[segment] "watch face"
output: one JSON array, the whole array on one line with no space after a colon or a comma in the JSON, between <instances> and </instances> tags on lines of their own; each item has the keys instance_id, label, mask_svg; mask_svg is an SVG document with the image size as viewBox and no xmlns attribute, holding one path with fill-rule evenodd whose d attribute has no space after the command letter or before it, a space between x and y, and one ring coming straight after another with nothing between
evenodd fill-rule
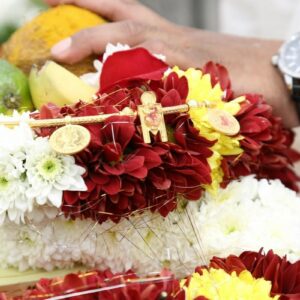
<instances>
[{"instance_id":1,"label":"watch face","mask_svg":"<svg viewBox=\"0 0 300 300\"><path fill-rule=\"evenodd\" d=\"M293 77L300 78L300 34L296 34L288 41L284 44L280 50L279 66L282 71Z\"/></svg>"}]
</instances>

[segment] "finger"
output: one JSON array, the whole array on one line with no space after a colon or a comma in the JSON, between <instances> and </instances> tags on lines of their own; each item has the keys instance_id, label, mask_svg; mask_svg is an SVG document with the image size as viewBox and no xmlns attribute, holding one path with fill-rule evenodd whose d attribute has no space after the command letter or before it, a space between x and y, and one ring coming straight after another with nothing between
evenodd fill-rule
<instances>
[{"instance_id":1,"label":"finger","mask_svg":"<svg viewBox=\"0 0 300 300\"><path fill-rule=\"evenodd\" d=\"M178 46L170 44L171 43L166 42L167 40L171 40L171 38L167 39L168 38L164 37L164 40L158 39L151 39L144 42L136 46L137 47L141 47L145 48L151 52L153 54L161 54L165 56L166 58L166 62L171 66L175 66L175 65L183 69L193 66L193 61L190 56L186 53L187 51L183 48L185 47L179 48Z\"/></svg>"},{"instance_id":2,"label":"finger","mask_svg":"<svg viewBox=\"0 0 300 300\"><path fill-rule=\"evenodd\" d=\"M134 0L44 0L50 5L55 6L61 4L73 4L87 9L95 12L103 17L108 19L112 21L120 21L130 19L145 22L143 23L153 24L161 26L166 26L170 23L147 7Z\"/></svg>"},{"instance_id":3,"label":"finger","mask_svg":"<svg viewBox=\"0 0 300 300\"><path fill-rule=\"evenodd\" d=\"M153 29L146 25L141 23L129 20L115 23L110 23L95 27L83 30L73 36L62 41L53 47L51 51L54 58L58 61L73 64L93 54L98 54L103 53L107 44L110 43L116 44L118 42L128 44L134 46L142 42L149 37L154 34Z\"/></svg>"}]
</instances>

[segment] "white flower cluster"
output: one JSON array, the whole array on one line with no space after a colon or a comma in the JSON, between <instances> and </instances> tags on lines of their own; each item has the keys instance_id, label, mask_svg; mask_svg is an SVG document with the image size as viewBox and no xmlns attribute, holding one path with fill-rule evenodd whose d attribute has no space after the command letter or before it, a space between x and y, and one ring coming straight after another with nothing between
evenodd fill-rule
<instances>
[{"instance_id":1,"label":"white flower cluster","mask_svg":"<svg viewBox=\"0 0 300 300\"><path fill-rule=\"evenodd\" d=\"M218 195L214 196L206 194L201 201L190 203L186 207L172 213L166 218L147 212L123 219L117 224L109 221L101 224L88 220L67 220L62 216L50 221L45 220L39 223L35 221L20 225L7 221L0 228L0 268L16 267L21 270L41 268L48 270L71 267L78 264L84 265L88 268L97 268L102 269L111 268L113 272L118 272L133 269L141 274L158 271L164 266L171 267L172 271L181 276L191 272L196 265L205 265L214 255L224 257L233 254L239 255L243 251L257 251L262 247L266 250L273 249L278 255L287 255L289 260L294 261L300 259L300 220L299 216L300 208L300 200L293 191L286 188L278 181L256 180L253 176L248 176L239 181L232 182L226 189L220 191Z\"/></svg>"},{"instance_id":2,"label":"white flower cluster","mask_svg":"<svg viewBox=\"0 0 300 300\"><path fill-rule=\"evenodd\" d=\"M0 227L0 268L15 267L22 271L30 268L51 270L55 268L64 268L71 267L77 264L82 264L88 268L97 268L102 269L111 268L113 272L123 271L133 269L142 274L159 271L164 266L170 266L178 273L184 275L193 270L195 264L203 261L198 233L190 222L195 219L196 207L192 209L188 209L181 212L175 212L164 218L158 214L147 212L123 220L117 224L109 221L100 225L88 220L67 220L61 217L51 221L34 224L18 225L9 221Z\"/></svg>"},{"instance_id":3,"label":"white flower cluster","mask_svg":"<svg viewBox=\"0 0 300 300\"><path fill-rule=\"evenodd\" d=\"M248 176L239 181L234 181L224 190L220 190L217 196L210 196L208 193L202 203L198 220L198 224L201 235L204 253L208 257L217 256L225 257L231 254L238 255L244 251L257 251L263 247L265 251L272 249L279 255L286 255L291 262L300 259L300 220L299 216L300 212L300 199L294 191L288 189L278 180L257 180L252 176Z\"/></svg>"},{"instance_id":4,"label":"white flower cluster","mask_svg":"<svg viewBox=\"0 0 300 300\"><path fill-rule=\"evenodd\" d=\"M86 171L81 167L76 165L74 157L60 155L51 150L49 143L48 138L36 137L30 127L24 122L18 126L11 128L0 126L0 225L4 222L6 218L17 223L24 222L25 217L36 218L40 219L40 215L43 210L39 209L37 217L34 214L36 206L44 205L49 206L49 212L45 211L48 216L53 215L53 207L59 208L62 203L62 197L63 191L69 190L74 191L83 191L87 188L81 175ZM21 118L26 119L23 115Z\"/></svg>"}]
</instances>

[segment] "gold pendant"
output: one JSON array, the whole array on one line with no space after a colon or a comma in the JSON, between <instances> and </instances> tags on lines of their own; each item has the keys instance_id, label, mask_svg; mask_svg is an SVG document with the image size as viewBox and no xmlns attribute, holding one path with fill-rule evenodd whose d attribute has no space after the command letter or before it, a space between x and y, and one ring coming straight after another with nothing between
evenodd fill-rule
<instances>
[{"instance_id":1,"label":"gold pendant","mask_svg":"<svg viewBox=\"0 0 300 300\"><path fill-rule=\"evenodd\" d=\"M78 125L73 125L69 124L62 127L56 130L51 136L49 140L51 148L58 153L66 155L72 155L78 153L87 147L90 143L91 137L89 130L82 126Z\"/></svg>"},{"instance_id":2,"label":"gold pendant","mask_svg":"<svg viewBox=\"0 0 300 300\"><path fill-rule=\"evenodd\" d=\"M240 129L240 125L237 119L229 113L225 111L218 109L210 109L207 114L207 118L208 122L212 127L215 130L219 132L229 136L233 136L239 133Z\"/></svg>"},{"instance_id":3,"label":"gold pendant","mask_svg":"<svg viewBox=\"0 0 300 300\"><path fill-rule=\"evenodd\" d=\"M138 114L140 118L143 136L144 142L147 143L151 143L150 132L156 136L160 132L161 142L167 142L168 140L167 132L164 117L164 113L161 104L156 102L156 96L154 92L147 91L142 94L141 99L142 105L138 105Z\"/></svg>"}]
</instances>

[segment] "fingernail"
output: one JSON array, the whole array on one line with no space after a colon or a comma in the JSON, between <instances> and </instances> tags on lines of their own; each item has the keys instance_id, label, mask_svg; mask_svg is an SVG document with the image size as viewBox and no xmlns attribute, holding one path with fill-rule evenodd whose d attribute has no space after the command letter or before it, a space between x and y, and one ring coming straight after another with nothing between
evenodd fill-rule
<instances>
[{"instance_id":1,"label":"fingernail","mask_svg":"<svg viewBox=\"0 0 300 300\"><path fill-rule=\"evenodd\" d=\"M65 53L70 49L72 41L71 38L66 38L58 43L52 47L51 52L53 56L58 57L64 56Z\"/></svg>"}]
</instances>

